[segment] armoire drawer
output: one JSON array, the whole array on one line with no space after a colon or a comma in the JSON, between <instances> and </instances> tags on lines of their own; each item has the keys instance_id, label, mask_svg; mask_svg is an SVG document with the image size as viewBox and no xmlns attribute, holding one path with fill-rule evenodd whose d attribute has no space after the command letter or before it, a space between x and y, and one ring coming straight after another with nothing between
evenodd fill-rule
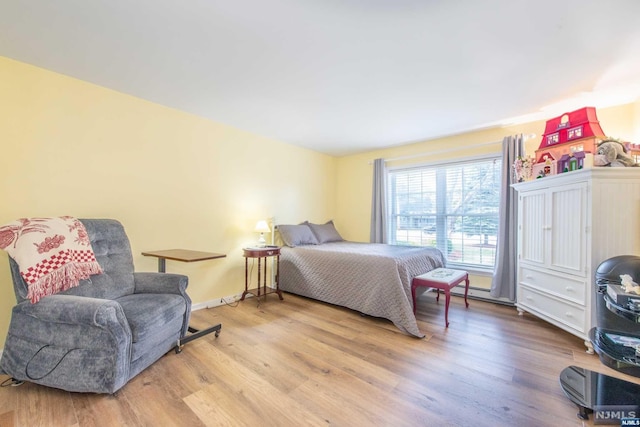
<instances>
[{"instance_id":1,"label":"armoire drawer","mask_svg":"<svg viewBox=\"0 0 640 427\"><path fill-rule=\"evenodd\" d=\"M584 278L569 278L565 276L561 276L523 267L520 270L520 283L530 288L539 289L558 296L563 299L567 299L582 305L584 305L586 300L585 298L587 285Z\"/></svg>"},{"instance_id":2,"label":"armoire drawer","mask_svg":"<svg viewBox=\"0 0 640 427\"><path fill-rule=\"evenodd\" d=\"M528 308L553 320L557 323L565 325L583 334L587 333L586 326L586 311L584 307L579 307L574 304L560 300L556 297L536 291L525 286L520 286L518 290L518 299L517 304L526 310Z\"/></svg>"}]
</instances>

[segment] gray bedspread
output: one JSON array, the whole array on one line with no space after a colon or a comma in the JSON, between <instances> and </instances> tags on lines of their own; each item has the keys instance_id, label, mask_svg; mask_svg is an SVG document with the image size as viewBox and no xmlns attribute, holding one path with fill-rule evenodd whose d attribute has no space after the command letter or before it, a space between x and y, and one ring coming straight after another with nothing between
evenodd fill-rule
<instances>
[{"instance_id":1,"label":"gray bedspread","mask_svg":"<svg viewBox=\"0 0 640 427\"><path fill-rule=\"evenodd\" d=\"M417 337L424 337L417 325L411 295L411 278L436 268L445 266L445 258L439 249L429 247L396 246L383 244L347 242L342 241L315 245L282 248L280 260L280 289L296 294L352 309L371 316L386 318L402 331Z\"/></svg>"}]
</instances>

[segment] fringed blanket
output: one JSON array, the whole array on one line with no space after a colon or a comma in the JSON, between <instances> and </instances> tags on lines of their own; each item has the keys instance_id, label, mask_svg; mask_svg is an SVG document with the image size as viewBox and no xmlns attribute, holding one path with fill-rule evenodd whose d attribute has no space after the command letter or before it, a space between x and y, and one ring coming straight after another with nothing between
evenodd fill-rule
<instances>
[{"instance_id":1,"label":"fringed blanket","mask_svg":"<svg viewBox=\"0 0 640 427\"><path fill-rule=\"evenodd\" d=\"M0 248L5 250L18 264L21 275L28 287L27 297L34 303L38 302L42 297L63 291L78 285L80 280L86 279L95 274L99 274L103 272L95 257L84 225L78 219L67 216L56 218L21 218L0 228Z\"/></svg>"}]
</instances>

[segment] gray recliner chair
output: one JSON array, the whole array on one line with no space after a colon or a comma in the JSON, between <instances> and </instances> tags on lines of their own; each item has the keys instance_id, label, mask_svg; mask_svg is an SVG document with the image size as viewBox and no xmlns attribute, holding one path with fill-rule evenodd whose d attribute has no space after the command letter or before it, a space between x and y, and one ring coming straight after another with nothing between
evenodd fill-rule
<instances>
[{"instance_id":1,"label":"gray recliner chair","mask_svg":"<svg viewBox=\"0 0 640 427\"><path fill-rule=\"evenodd\" d=\"M11 321L0 364L0 371L20 381L26 381L75 392L114 393L136 375L174 348L179 349L180 339L187 333L192 301L186 293L188 278L184 275L148 272L142 273L135 272L129 240L122 225L118 221L106 219L80 219L87 231L96 257L104 272L82 281L78 286L57 294L48 296L33 304L26 298L27 287L21 276L16 262L9 258L15 293L18 304L13 308Z\"/></svg>"}]
</instances>

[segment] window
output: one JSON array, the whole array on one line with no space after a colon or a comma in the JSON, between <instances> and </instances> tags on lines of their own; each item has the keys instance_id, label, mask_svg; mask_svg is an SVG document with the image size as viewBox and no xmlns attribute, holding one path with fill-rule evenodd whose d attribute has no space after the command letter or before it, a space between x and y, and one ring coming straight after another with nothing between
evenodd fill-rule
<instances>
[{"instance_id":1,"label":"window","mask_svg":"<svg viewBox=\"0 0 640 427\"><path fill-rule=\"evenodd\" d=\"M457 264L472 268L492 270L495 262L496 240L498 227L500 192L501 158L493 157L455 163L450 163L404 169L390 170L388 175L389 231L389 243L424 246L436 246L446 254L449 265Z\"/></svg>"}]
</instances>

